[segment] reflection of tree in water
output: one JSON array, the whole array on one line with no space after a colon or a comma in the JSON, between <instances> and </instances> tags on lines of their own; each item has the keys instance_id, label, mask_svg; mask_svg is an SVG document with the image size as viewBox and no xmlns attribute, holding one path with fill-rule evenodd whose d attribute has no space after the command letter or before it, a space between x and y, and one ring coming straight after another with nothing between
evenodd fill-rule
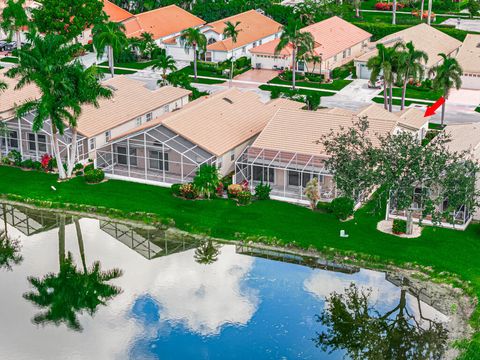
<instances>
[{"instance_id":1,"label":"reflection of tree in water","mask_svg":"<svg viewBox=\"0 0 480 360\"><path fill-rule=\"evenodd\" d=\"M77 331L81 331L82 327L76 315L86 312L92 316L97 310L99 305L104 305L122 291L119 287L109 284L108 282L121 276L122 272L118 268L102 272L100 262L96 261L89 269L86 264L83 239L78 219L74 219L81 258L82 268L78 270L71 253L65 254L65 216L61 216L59 225L59 272L46 274L43 278L32 277L28 279L34 290L23 295L25 299L29 300L44 310L33 317L34 324L45 324L52 323L56 325L64 323L70 328Z\"/></svg>"},{"instance_id":2,"label":"reflection of tree in water","mask_svg":"<svg viewBox=\"0 0 480 360\"><path fill-rule=\"evenodd\" d=\"M333 293L327 299L327 304L322 314L318 316L317 321L327 328L313 339L316 345L324 351L346 350L346 356L356 360L417 360L440 359L445 352L447 341L447 332L443 325L437 322L424 318L420 311L421 324L408 310L406 299L406 290L402 289L399 302L395 308L383 314L369 306L370 290L359 290L356 285L352 283L343 294Z\"/></svg>"},{"instance_id":3,"label":"reflection of tree in water","mask_svg":"<svg viewBox=\"0 0 480 360\"><path fill-rule=\"evenodd\" d=\"M197 263L206 265L214 263L218 260L219 250L219 246L211 240L207 240L200 245L195 251L194 258Z\"/></svg>"},{"instance_id":4,"label":"reflection of tree in water","mask_svg":"<svg viewBox=\"0 0 480 360\"><path fill-rule=\"evenodd\" d=\"M20 245L17 239L12 239L7 235L7 231L5 229L4 231L0 230L0 269L5 269L10 271L14 265L18 265L23 259L20 253Z\"/></svg>"}]
</instances>

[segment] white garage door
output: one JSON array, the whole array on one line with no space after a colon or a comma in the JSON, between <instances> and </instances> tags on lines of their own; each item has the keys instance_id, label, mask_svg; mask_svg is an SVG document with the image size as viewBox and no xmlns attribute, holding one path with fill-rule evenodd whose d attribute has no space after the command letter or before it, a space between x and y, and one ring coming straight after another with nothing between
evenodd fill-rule
<instances>
[{"instance_id":1,"label":"white garage door","mask_svg":"<svg viewBox=\"0 0 480 360\"><path fill-rule=\"evenodd\" d=\"M463 76L461 77L462 81L462 86L460 86L464 89L473 89L480 90L480 74L475 74L478 76Z\"/></svg>"},{"instance_id":2,"label":"white garage door","mask_svg":"<svg viewBox=\"0 0 480 360\"><path fill-rule=\"evenodd\" d=\"M358 76L361 79L370 79L371 73L371 71L367 68L366 64L361 63L360 65L359 63L359 68L360 70Z\"/></svg>"}]
</instances>

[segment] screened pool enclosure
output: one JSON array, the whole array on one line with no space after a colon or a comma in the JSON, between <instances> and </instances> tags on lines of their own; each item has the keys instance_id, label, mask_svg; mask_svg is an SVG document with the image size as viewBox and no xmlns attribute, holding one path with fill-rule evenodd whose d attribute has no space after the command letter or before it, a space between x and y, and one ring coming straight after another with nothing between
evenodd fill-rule
<instances>
[{"instance_id":1,"label":"screened pool enclosure","mask_svg":"<svg viewBox=\"0 0 480 360\"><path fill-rule=\"evenodd\" d=\"M104 170L110 177L123 178L134 181L165 184L182 183L192 181L198 168L203 164L216 164L216 157L188 140L175 133L163 125L157 126L122 137L97 150L96 166Z\"/></svg>"}]
</instances>

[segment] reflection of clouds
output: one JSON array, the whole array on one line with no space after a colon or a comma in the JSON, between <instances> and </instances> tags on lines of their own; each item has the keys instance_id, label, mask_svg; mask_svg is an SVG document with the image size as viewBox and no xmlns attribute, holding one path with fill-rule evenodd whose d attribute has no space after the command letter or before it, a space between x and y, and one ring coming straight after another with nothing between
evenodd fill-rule
<instances>
[{"instance_id":1,"label":"reflection of clouds","mask_svg":"<svg viewBox=\"0 0 480 360\"><path fill-rule=\"evenodd\" d=\"M200 334L214 334L220 332L222 327L229 323L245 325L256 311L258 301L256 293L242 287L242 281L252 267L254 258L236 255L232 246L222 248L222 253L217 262L211 265L198 265L193 258L194 250L152 260L148 260L99 229L98 221L84 218L80 222L84 239L87 263L91 265L96 260L100 260L103 271L117 267L123 270L123 276L111 282L124 290L105 306L100 306L93 318L87 314L77 316L85 331L80 333L68 331L64 325L57 327L53 326L35 327L30 320L39 310L21 297L30 287L26 276L41 277L49 272L58 272L58 229L53 230L26 238L13 228L8 229L12 236L21 240L24 261L10 273L0 271L0 283L3 289L0 293L0 317L2 324L0 328L0 359L19 360L29 358L38 360L89 359L115 360L128 359L130 349L137 339L167 335L172 327L160 323L167 320L174 324L180 324ZM145 323L145 319L140 319L131 316L136 301L147 295L157 306L158 321ZM80 259L74 225L66 225L66 250L71 252L79 265ZM149 318L153 312L149 309ZM28 346L24 345L28 338Z\"/></svg>"},{"instance_id":2,"label":"reflection of clouds","mask_svg":"<svg viewBox=\"0 0 480 360\"><path fill-rule=\"evenodd\" d=\"M250 319L256 310L258 303L257 293L250 289L241 288L242 279L247 275L253 265L253 258L238 256L233 246L222 247L221 254L215 263L208 265L202 265L193 261L194 250L192 250L165 258L162 264L161 271L149 293L160 305L160 318L175 324L181 324L193 332L203 335L211 335L218 334L223 326L227 324L245 325Z\"/></svg>"},{"instance_id":3,"label":"reflection of clouds","mask_svg":"<svg viewBox=\"0 0 480 360\"><path fill-rule=\"evenodd\" d=\"M407 302L410 312L415 318L419 323L421 327L426 328L430 325L428 320L435 322L440 322L445 323L449 321L449 316L443 314L431 306L423 302L420 302L420 308L417 299L413 296L407 293Z\"/></svg>"},{"instance_id":4,"label":"reflection of clouds","mask_svg":"<svg viewBox=\"0 0 480 360\"><path fill-rule=\"evenodd\" d=\"M360 289L367 290L371 290L371 294L370 299L372 303L393 304L399 299L399 289L385 280L385 275L384 273L362 269L359 273L352 274L352 275L321 270L316 270L304 281L304 289L322 300L326 299L334 292L343 294L353 281Z\"/></svg>"}]
</instances>

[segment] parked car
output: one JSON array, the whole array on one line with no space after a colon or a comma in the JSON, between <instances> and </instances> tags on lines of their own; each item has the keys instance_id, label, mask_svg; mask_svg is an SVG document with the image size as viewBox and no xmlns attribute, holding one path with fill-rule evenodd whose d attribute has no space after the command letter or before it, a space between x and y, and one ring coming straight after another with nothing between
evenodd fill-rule
<instances>
[{"instance_id":1,"label":"parked car","mask_svg":"<svg viewBox=\"0 0 480 360\"><path fill-rule=\"evenodd\" d=\"M13 42L7 42L3 47L2 51L14 51L12 50L16 49L17 45L16 41L11 41Z\"/></svg>"},{"instance_id":2,"label":"parked car","mask_svg":"<svg viewBox=\"0 0 480 360\"><path fill-rule=\"evenodd\" d=\"M380 88L383 86L383 76L379 76L374 82L370 81L368 83L368 87L371 88L379 89Z\"/></svg>"}]
</instances>

